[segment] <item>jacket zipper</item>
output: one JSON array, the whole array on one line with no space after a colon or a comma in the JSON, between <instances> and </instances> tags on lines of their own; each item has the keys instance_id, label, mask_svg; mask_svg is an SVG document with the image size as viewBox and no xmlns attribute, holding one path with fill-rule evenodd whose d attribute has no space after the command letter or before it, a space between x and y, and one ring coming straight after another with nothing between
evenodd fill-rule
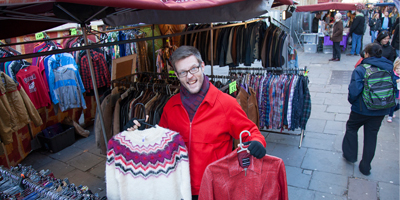
<instances>
[{"instance_id":1,"label":"jacket zipper","mask_svg":"<svg viewBox=\"0 0 400 200\"><path fill-rule=\"evenodd\" d=\"M194 120L195 114L196 116L197 110L193 117L193 119L191 122L190 119L190 118L188 113L184 107L183 105L179 105L182 107L186 114L190 123L188 124L190 124L189 137L189 145L188 150L189 148L189 153L188 155L190 159L191 149L191 145L192 129L192 121ZM203 102L202 102L197 109L198 111L201 106L202 106ZM203 100L204 102L204 99Z\"/></svg>"}]
</instances>

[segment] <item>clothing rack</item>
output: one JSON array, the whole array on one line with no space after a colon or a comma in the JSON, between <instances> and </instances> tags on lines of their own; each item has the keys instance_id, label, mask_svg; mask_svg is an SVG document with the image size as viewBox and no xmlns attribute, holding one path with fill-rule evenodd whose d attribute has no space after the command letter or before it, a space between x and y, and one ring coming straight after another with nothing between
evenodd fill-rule
<instances>
[{"instance_id":1,"label":"clothing rack","mask_svg":"<svg viewBox=\"0 0 400 200\"><path fill-rule=\"evenodd\" d=\"M23 169L20 164L19 166L22 170L21 174L17 174L9 170L2 166L0 166L0 175L5 179L12 180L13 182L18 184L20 188L25 190L28 189L32 192L36 193L38 195L42 198L49 199L58 199L62 200L73 199L79 199L85 197L85 199L101 199L90 194L82 194L76 186L74 191L73 187L75 186L71 184L67 187L72 189L70 196L68 196L57 191L53 188L46 187L34 182L34 181L24 175L27 175L31 172L27 169ZM43 177L39 180L44 180L44 178L50 181L56 182L59 181L49 176ZM6 193L0 195L8 195Z\"/></svg>"},{"instance_id":2,"label":"clothing rack","mask_svg":"<svg viewBox=\"0 0 400 200\"><path fill-rule=\"evenodd\" d=\"M292 71L296 73L296 74L299 72L307 72L307 66L303 67L305 68L288 68L276 67L258 68L232 67L229 68L229 73L231 73L231 71L242 71L240 70L247 71L263 71L263 72L267 71L267 72L271 71L275 71L290 72ZM301 148L302 142L305 136L305 132L304 129L301 129L301 131L299 134L295 133L278 131L268 130L262 129L261 132L274 133L289 135L301 136L300 137L299 144L298 148Z\"/></svg>"},{"instance_id":3,"label":"clothing rack","mask_svg":"<svg viewBox=\"0 0 400 200\"><path fill-rule=\"evenodd\" d=\"M269 20L270 23L277 25L273 22L278 22L279 25L277 26L282 27L280 26L287 28L289 31L290 29L290 28L284 24L274 18L270 16L267 16L269 17L265 17Z\"/></svg>"},{"instance_id":4,"label":"clothing rack","mask_svg":"<svg viewBox=\"0 0 400 200\"><path fill-rule=\"evenodd\" d=\"M218 78L216 79L220 78L227 79L232 79L236 81L239 81L243 79L240 77L233 76L217 75L206 75L210 78ZM222 91L224 91L229 88L229 84L226 85L219 89Z\"/></svg>"}]
</instances>

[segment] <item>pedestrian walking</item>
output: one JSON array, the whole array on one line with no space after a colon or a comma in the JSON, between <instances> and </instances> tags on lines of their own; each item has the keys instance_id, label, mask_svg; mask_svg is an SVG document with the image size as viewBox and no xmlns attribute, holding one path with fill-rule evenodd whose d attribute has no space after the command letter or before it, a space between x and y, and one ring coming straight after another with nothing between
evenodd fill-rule
<instances>
[{"instance_id":1,"label":"pedestrian walking","mask_svg":"<svg viewBox=\"0 0 400 200\"><path fill-rule=\"evenodd\" d=\"M382 21L382 26L380 30L380 32L383 31L390 31L392 26L392 24L391 19L387 16L389 16L389 14L386 10L386 12L384 12L384 16L381 21Z\"/></svg>"},{"instance_id":2,"label":"pedestrian walking","mask_svg":"<svg viewBox=\"0 0 400 200\"><path fill-rule=\"evenodd\" d=\"M343 24L342 19L341 21L342 15L339 13L338 12L335 16L335 23L334 23L332 35L330 39L333 41L333 57L328 61L340 61L341 54L340 45L341 40L342 42L343 36Z\"/></svg>"},{"instance_id":3,"label":"pedestrian walking","mask_svg":"<svg viewBox=\"0 0 400 200\"><path fill-rule=\"evenodd\" d=\"M358 9L357 11L356 9L356 16L350 28L350 34L352 37L352 46L350 54L346 54L349 56L355 55L359 55L361 50L362 41L362 37L364 33L364 29L365 21L364 14L363 16L362 10Z\"/></svg>"},{"instance_id":4,"label":"pedestrian walking","mask_svg":"<svg viewBox=\"0 0 400 200\"><path fill-rule=\"evenodd\" d=\"M400 59L399 57L395 59L393 70L394 75L394 79L396 82L396 106L393 106L390 110L388 117L387 122L391 123L393 118L395 117L394 112L400 109L399 101L400 97L399 98L400 85L400 81L399 77L400 73Z\"/></svg>"},{"instance_id":5,"label":"pedestrian walking","mask_svg":"<svg viewBox=\"0 0 400 200\"><path fill-rule=\"evenodd\" d=\"M392 92L394 92L392 76L393 74L393 66L392 62L382 56L382 47L375 43L369 43L364 50L364 58L360 65L355 70L354 68L349 86L348 100L351 105L351 112L348 120L346 124L346 130L342 144L343 157L349 162L354 163L357 161L358 147L358 138L357 134L360 127L364 125L364 140L362 158L359 164L359 169L362 174L366 175L370 174L372 160L375 154L377 139L377 135L384 117L389 113L391 105L387 108L372 110L368 101L364 97L366 90L364 90L364 80L371 80L366 75L370 74L371 70L384 70L389 73L389 81L386 77L378 80L386 81L385 84L391 83L392 90L388 89L388 93ZM393 100L394 102L394 97L392 93ZM368 108L366 103L366 102L368 102Z\"/></svg>"},{"instance_id":6,"label":"pedestrian walking","mask_svg":"<svg viewBox=\"0 0 400 200\"><path fill-rule=\"evenodd\" d=\"M377 37L378 33L379 29L380 31L381 26L381 22L379 18L379 13L375 13L369 23L371 39L371 43L373 43Z\"/></svg>"},{"instance_id":7,"label":"pedestrian walking","mask_svg":"<svg viewBox=\"0 0 400 200\"><path fill-rule=\"evenodd\" d=\"M396 54L395 49L391 46L389 41L390 39L389 32L387 31L383 31L378 34L377 39L373 42L379 44L382 48L382 56L386 58L392 62L396 59Z\"/></svg>"}]
</instances>

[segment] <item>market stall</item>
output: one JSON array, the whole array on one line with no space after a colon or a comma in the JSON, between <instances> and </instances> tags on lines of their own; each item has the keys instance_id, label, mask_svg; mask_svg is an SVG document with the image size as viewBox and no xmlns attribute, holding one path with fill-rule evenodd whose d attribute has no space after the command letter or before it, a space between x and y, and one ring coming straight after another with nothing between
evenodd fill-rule
<instances>
[{"instance_id":1,"label":"market stall","mask_svg":"<svg viewBox=\"0 0 400 200\"><path fill-rule=\"evenodd\" d=\"M97 78L94 74L93 66L90 50L99 47L118 45L127 43L144 41L180 35L183 33L153 37L134 39L122 41L105 43L101 44L89 44L87 35L91 32L87 30L86 24L91 20L98 17L97 15L101 14L109 8L107 7L101 8L97 10L91 15L82 19L69 11L73 11L64 8L69 5L61 4L56 4L56 8L57 7L67 15L59 20L55 17L50 17L51 19L46 19L58 23L63 23L72 21L79 22L82 26L84 45L78 47L62 49L56 49L52 51L43 52L26 55L19 55L12 57L1 58L0 62L4 62L12 60L17 60L27 58L54 54L58 54L66 52L78 51L82 50L86 50L87 57L89 61L90 71L90 76L92 81L98 113L99 113L99 120L101 123L103 135L105 138L105 128L103 124L102 114L102 110L100 108L99 96L97 93L97 87L98 83L96 81ZM242 8L248 6L250 8L261 8L259 12L254 12L254 9L247 11L253 13L252 15L246 15L243 13L238 12L236 17L228 18L224 17L220 18L216 15L214 20L220 21L231 21L229 20L237 21L246 20L240 17L245 16L249 18L253 18L258 16L261 12L265 12L271 8L272 3L267 1L263 1L234 1L229 2L233 4L237 4L238 8L236 9ZM213 30L218 29L218 27L212 27L212 24L211 27L192 31L188 31L182 34L190 34L199 32L210 31L212 38ZM114 9L118 12L127 14L131 12L133 13L136 11L133 9L124 10L122 9ZM149 9L147 2L146 6L140 7L140 5L134 5L130 4L129 7L133 7L143 9ZM101 18L105 19L109 17L115 17L119 15L118 13L114 13L114 15L108 14L104 14L107 16ZM13 16L11 20L24 20L23 17L17 17ZM186 11L181 7L179 8L170 8L171 10L176 9ZM209 9L213 6L206 6L200 9ZM95 3L93 0L92 4L100 5L97 0ZM260 5L258 6L249 6L253 3ZM6 154L5 157L8 158L12 154ZM244 28L247 28L247 24L244 22ZM190 7L189 9L197 9L194 7ZM158 10L154 10L151 12L158 12ZM174 11L174 13L178 13L181 11ZM122 6L120 1L119 3L118 6ZM227 5L231 5L227 3L221 6ZM155 21L150 23L160 23ZM38 18L45 17L43 15ZM14 36L21 34L20 32ZM217 8L222 10L222 7ZM281 180L286 180L285 177ZM186 4L189 5L195 5L193 4ZM285 194L285 191L281 192ZM283 166L283 162L281 166ZM87 3L88 1L84 2ZM198 3L199 1L195 2ZM148 90L148 83L147 88Z\"/></svg>"},{"instance_id":2,"label":"market stall","mask_svg":"<svg viewBox=\"0 0 400 200\"><path fill-rule=\"evenodd\" d=\"M312 41L311 45L308 45L311 50L315 52L317 51L317 47L318 45L322 46L323 52L326 53L332 53L331 50L333 43L330 39L330 35L332 31L333 23L327 24L323 21L319 21L319 26L318 33L307 33L302 35L304 42L308 42ZM324 3L312 5L298 6L295 12L320 12L325 11L329 12L351 11L356 10L357 6L363 6L359 3L348 3L332 2ZM349 28L344 28L343 35L343 39L340 43L341 46L343 46L343 51L345 51L347 47L347 42L348 38ZM342 19L347 18L346 14L342 14Z\"/></svg>"}]
</instances>

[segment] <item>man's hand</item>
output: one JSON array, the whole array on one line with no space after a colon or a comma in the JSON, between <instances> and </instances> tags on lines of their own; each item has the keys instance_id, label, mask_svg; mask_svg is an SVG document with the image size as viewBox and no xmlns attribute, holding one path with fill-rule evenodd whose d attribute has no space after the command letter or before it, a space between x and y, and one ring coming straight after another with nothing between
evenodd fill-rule
<instances>
[{"instance_id":1,"label":"man's hand","mask_svg":"<svg viewBox=\"0 0 400 200\"><path fill-rule=\"evenodd\" d=\"M124 130L130 131L134 131L138 129L141 125L137 120L138 119L134 118L130 120L129 120L127 124L124 126ZM145 122L147 122L149 117L150 116L146 115L146 119Z\"/></svg>"},{"instance_id":2,"label":"man's hand","mask_svg":"<svg viewBox=\"0 0 400 200\"><path fill-rule=\"evenodd\" d=\"M243 145L249 145L248 149L250 152L250 154L259 159L265 156L266 154L266 150L264 146L258 141L250 141L248 142L244 142Z\"/></svg>"}]
</instances>

